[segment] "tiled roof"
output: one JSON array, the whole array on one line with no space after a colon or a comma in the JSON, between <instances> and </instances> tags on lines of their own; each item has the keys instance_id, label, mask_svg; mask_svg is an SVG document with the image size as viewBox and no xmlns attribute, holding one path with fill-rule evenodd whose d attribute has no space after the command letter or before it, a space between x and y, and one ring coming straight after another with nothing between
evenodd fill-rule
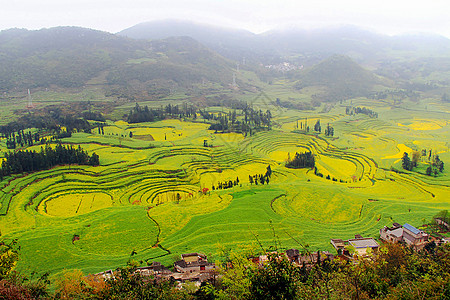
<instances>
[{"instance_id":1,"label":"tiled roof","mask_svg":"<svg viewBox=\"0 0 450 300\"><path fill-rule=\"evenodd\" d=\"M411 225L407 223L406 222L403 226L403 228L407 229L413 233L415 234L419 234L420 232L420 230Z\"/></svg>"}]
</instances>

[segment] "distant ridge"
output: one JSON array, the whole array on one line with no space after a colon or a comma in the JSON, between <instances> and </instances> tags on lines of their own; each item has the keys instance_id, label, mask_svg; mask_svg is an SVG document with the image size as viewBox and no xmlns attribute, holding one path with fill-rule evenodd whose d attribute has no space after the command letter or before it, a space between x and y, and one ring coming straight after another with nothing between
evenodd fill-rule
<instances>
[{"instance_id":1,"label":"distant ridge","mask_svg":"<svg viewBox=\"0 0 450 300\"><path fill-rule=\"evenodd\" d=\"M244 57L265 63L275 63L280 62L293 55L302 54L301 58L297 58L297 62L309 65L315 64L322 60L335 54L349 55L359 63L370 65L395 58L401 57L407 60L411 57L436 56L450 56L450 39L438 35L422 34L391 36L380 34L351 25L306 30L298 29L271 30L260 34L255 34L249 31L237 29L219 27L206 24L201 24L188 21L172 20L163 20L138 24L117 34L137 39L156 39L174 36L189 36L225 56L239 61Z\"/></svg>"},{"instance_id":2,"label":"distant ridge","mask_svg":"<svg viewBox=\"0 0 450 300\"><path fill-rule=\"evenodd\" d=\"M133 39L100 31L77 27L58 27L34 31L18 29L0 31L0 90L46 88L53 86L65 88L80 88L93 79L101 75L103 86L119 96L134 99L138 99L147 95L165 95L172 87L184 87L202 83L204 79L210 82L226 85L231 82L234 64L190 37L181 37L149 41Z\"/></svg>"},{"instance_id":3,"label":"distant ridge","mask_svg":"<svg viewBox=\"0 0 450 300\"><path fill-rule=\"evenodd\" d=\"M304 71L300 76L300 79L296 85L297 88L300 89L311 86L327 88L328 92L327 96L328 100L339 100L348 97L366 96L371 90L374 85L382 83L380 79L370 71L363 68L347 56L339 55L334 55L309 69Z\"/></svg>"},{"instance_id":4,"label":"distant ridge","mask_svg":"<svg viewBox=\"0 0 450 300\"><path fill-rule=\"evenodd\" d=\"M212 25L202 24L190 21L174 20L163 20L141 23L119 32L118 35L136 39L162 39L171 37L186 36L190 37L207 46L221 54L234 59L240 60L247 53L250 58L251 52L256 50L254 46L257 44L257 35L247 30L221 27Z\"/></svg>"}]
</instances>

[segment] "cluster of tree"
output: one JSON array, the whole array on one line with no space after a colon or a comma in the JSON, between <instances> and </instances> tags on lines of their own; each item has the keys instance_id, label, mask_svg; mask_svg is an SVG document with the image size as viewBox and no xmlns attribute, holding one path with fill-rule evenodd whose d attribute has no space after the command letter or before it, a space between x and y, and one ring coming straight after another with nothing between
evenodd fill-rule
<instances>
[{"instance_id":1,"label":"cluster of tree","mask_svg":"<svg viewBox=\"0 0 450 300\"><path fill-rule=\"evenodd\" d=\"M372 110L365 107L355 107L347 106L346 109L346 113L347 115L362 114L368 115L370 117L374 118L378 118L378 113Z\"/></svg>"},{"instance_id":2,"label":"cluster of tree","mask_svg":"<svg viewBox=\"0 0 450 300\"><path fill-rule=\"evenodd\" d=\"M309 132L310 128L307 123L307 118L305 118L304 122L299 120L297 120L296 127L296 129L304 130L305 132ZM320 126L320 121L319 124Z\"/></svg>"},{"instance_id":3,"label":"cluster of tree","mask_svg":"<svg viewBox=\"0 0 450 300\"><path fill-rule=\"evenodd\" d=\"M152 122L165 119L166 118L187 118L185 117L196 119L197 115L196 116L197 110L193 106L189 106L185 102L181 108L179 105L173 105L169 104L159 109L148 108L148 106L140 107L137 102L135 106L126 117L128 122L131 123Z\"/></svg>"},{"instance_id":4,"label":"cluster of tree","mask_svg":"<svg viewBox=\"0 0 450 300\"><path fill-rule=\"evenodd\" d=\"M330 136L333 137L334 135L334 129L333 127L328 124L330 123L328 123L324 133L325 133L326 136Z\"/></svg>"},{"instance_id":5,"label":"cluster of tree","mask_svg":"<svg viewBox=\"0 0 450 300\"><path fill-rule=\"evenodd\" d=\"M164 119L164 114L161 110L157 109L148 108L148 106L142 107L141 108L137 102L134 108L133 108L127 116L127 123L131 123L152 122Z\"/></svg>"},{"instance_id":6,"label":"cluster of tree","mask_svg":"<svg viewBox=\"0 0 450 300\"><path fill-rule=\"evenodd\" d=\"M328 123L324 133L325 133L326 136L330 136L333 137L334 135L334 129L333 127L328 124L330 123ZM319 118L316 122L315 126L314 124L314 129L315 131L320 133L322 129L320 122L320 120ZM309 131L309 127L305 127L307 128L307 131ZM298 123L297 126L298 128Z\"/></svg>"},{"instance_id":7,"label":"cluster of tree","mask_svg":"<svg viewBox=\"0 0 450 300\"><path fill-rule=\"evenodd\" d=\"M247 102L246 102L236 99L231 98L230 96L225 94L220 94L222 95L207 97L203 99L202 104L206 105L208 107L225 107L233 109L243 110L248 106Z\"/></svg>"},{"instance_id":8,"label":"cluster of tree","mask_svg":"<svg viewBox=\"0 0 450 300\"><path fill-rule=\"evenodd\" d=\"M277 98L276 101L276 105L283 108L293 109L302 110L312 110L315 105L313 104L314 102L309 103L305 102L301 102L297 101L296 102L292 101L283 101L279 99L281 98Z\"/></svg>"},{"instance_id":9,"label":"cluster of tree","mask_svg":"<svg viewBox=\"0 0 450 300\"><path fill-rule=\"evenodd\" d=\"M253 182L256 185L260 184L259 183L263 185L265 184L269 184L271 175L272 175L272 171L270 165L268 165L266 169L266 173L265 174L261 174L249 175L249 182L252 186Z\"/></svg>"},{"instance_id":10,"label":"cluster of tree","mask_svg":"<svg viewBox=\"0 0 450 300\"><path fill-rule=\"evenodd\" d=\"M402 167L403 169L411 171L415 165L411 160L407 152L404 152L402 159Z\"/></svg>"},{"instance_id":11,"label":"cluster of tree","mask_svg":"<svg viewBox=\"0 0 450 300\"><path fill-rule=\"evenodd\" d=\"M61 127L66 127L65 131L69 134L75 131L80 132L90 132L93 127L83 115L83 113L76 113L64 111L59 107L48 108L48 111L43 111L39 113L33 113L21 116L18 120L11 122L6 125L0 126L0 133L5 137L11 136L16 132L22 131L28 128L36 128L51 131L57 135L61 133ZM101 114L96 114L97 118L101 120ZM85 117L92 117L89 114Z\"/></svg>"},{"instance_id":12,"label":"cluster of tree","mask_svg":"<svg viewBox=\"0 0 450 300\"><path fill-rule=\"evenodd\" d=\"M450 245L446 244L440 246L430 243L420 253L400 244L384 244L371 259L358 259L351 261L337 259L332 261L324 258L319 251L314 259L307 246L302 246L301 255L311 257L311 264L298 266L293 264L282 254L252 251L226 252L222 260L222 265L217 272L222 276L213 276L209 281L203 282L199 288L191 283L185 283L180 289L175 281L144 276L136 270L138 263L130 261L127 266L116 270L114 276L106 280L91 275L85 276L79 271L71 271L60 274L54 281L54 292L50 291L48 278L44 276L36 280L25 280L20 274L13 270L17 257L17 247L8 249L4 245L0 248L2 265L0 277L0 298L8 300L17 299L156 299L241 299L245 300L264 299L388 299L396 300L407 299L450 299ZM269 259L261 266L251 262L248 257L265 253Z\"/></svg>"},{"instance_id":13,"label":"cluster of tree","mask_svg":"<svg viewBox=\"0 0 450 300\"><path fill-rule=\"evenodd\" d=\"M442 173L444 169L444 162L440 160L439 156L438 155L434 155L432 163L427 167L426 174L430 176L431 176L433 173L436 177L439 171L440 172Z\"/></svg>"},{"instance_id":14,"label":"cluster of tree","mask_svg":"<svg viewBox=\"0 0 450 300\"><path fill-rule=\"evenodd\" d=\"M8 176L14 174L19 174L25 172L33 172L48 169L54 166L59 165L69 164L90 165L95 166L99 165L99 157L95 152L90 156L81 147L75 148L71 146L65 146L60 143L54 148L47 145L45 148L41 148L40 152L26 150L26 151L9 152L5 154L5 158L0 169L0 180L3 180L3 176Z\"/></svg>"},{"instance_id":15,"label":"cluster of tree","mask_svg":"<svg viewBox=\"0 0 450 300\"><path fill-rule=\"evenodd\" d=\"M323 178L325 176L320 172L318 171L317 167L314 167L314 174L319 177ZM329 180L335 181L335 182L339 181L334 177L329 176L331 175L327 175L325 178ZM341 179L338 180L340 181L338 182L345 183L347 182Z\"/></svg>"},{"instance_id":16,"label":"cluster of tree","mask_svg":"<svg viewBox=\"0 0 450 300\"><path fill-rule=\"evenodd\" d=\"M29 146L33 146L34 142L39 142L40 138L39 133L32 134L31 131L25 132L23 131L25 130L20 130L16 133L10 133L8 132L5 137L7 138L6 144L8 149L14 149L19 145L21 146L19 147Z\"/></svg>"},{"instance_id":17,"label":"cluster of tree","mask_svg":"<svg viewBox=\"0 0 450 300\"><path fill-rule=\"evenodd\" d=\"M410 159L408 153L404 152L402 159L402 168L409 171L412 171L414 167L417 167L420 157L428 157L428 163L430 163L426 170L426 174L430 176L433 174L436 176L440 172L442 173L444 169L444 162L440 160L439 155L433 155L431 150L428 151L424 148L421 153L418 151L412 151L412 159Z\"/></svg>"},{"instance_id":18,"label":"cluster of tree","mask_svg":"<svg viewBox=\"0 0 450 300\"><path fill-rule=\"evenodd\" d=\"M87 120L91 120L99 122L106 122L106 120L104 116L100 113L99 112L95 112L87 111L88 112L84 112L81 114L83 119Z\"/></svg>"},{"instance_id":19,"label":"cluster of tree","mask_svg":"<svg viewBox=\"0 0 450 300\"><path fill-rule=\"evenodd\" d=\"M243 116L243 120L238 120L236 110L231 111L228 113L219 113L217 116L213 114L209 114L208 112L200 110L200 114L207 120L212 120L217 121L211 125L208 130L212 130L224 132L235 132L252 135L253 132L261 130L270 130L272 125L272 115L269 109L265 113L261 110L256 110L251 107L247 105L242 111Z\"/></svg>"},{"instance_id":20,"label":"cluster of tree","mask_svg":"<svg viewBox=\"0 0 450 300\"><path fill-rule=\"evenodd\" d=\"M237 177L235 181L230 180L222 182L218 182L217 186L216 188L213 184L212 189L213 190L219 189L218 190L231 188L235 186L239 185L239 178Z\"/></svg>"},{"instance_id":21,"label":"cluster of tree","mask_svg":"<svg viewBox=\"0 0 450 300\"><path fill-rule=\"evenodd\" d=\"M388 97L393 99L394 103L394 105L403 101L401 100L408 98L412 100L416 100L419 98L420 94L409 89L396 89L392 90L388 90L376 92L371 94L370 96L372 99L381 100L387 99Z\"/></svg>"},{"instance_id":22,"label":"cluster of tree","mask_svg":"<svg viewBox=\"0 0 450 300\"><path fill-rule=\"evenodd\" d=\"M299 153L297 151L293 159L290 158L290 155L288 155L288 159L285 165L286 167L291 168L297 169L298 168L313 168L315 165L315 161L314 156L311 152Z\"/></svg>"},{"instance_id":23,"label":"cluster of tree","mask_svg":"<svg viewBox=\"0 0 450 300\"><path fill-rule=\"evenodd\" d=\"M314 126L314 129L315 131L320 133L321 131L320 119L319 118Z\"/></svg>"}]
</instances>

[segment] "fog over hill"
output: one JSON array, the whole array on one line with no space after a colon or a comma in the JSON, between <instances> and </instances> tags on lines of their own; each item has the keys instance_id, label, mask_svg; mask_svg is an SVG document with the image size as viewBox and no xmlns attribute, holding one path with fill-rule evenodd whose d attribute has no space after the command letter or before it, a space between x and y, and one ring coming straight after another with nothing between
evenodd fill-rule
<instances>
[{"instance_id":1,"label":"fog over hill","mask_svg":"<svg viewBox=\"0 0 450 300\"><path fill-rule=\"evenodd\" d=\"M272 79L289 73L287 77L300 82L296 85L299 90L306 86L326 86L329 92L342 97L360 95L367 95L368 91L381 80L384 87L392 87L390 80L378 78L367 70L396 81L396 86L425 91L447 85L448 65L450 57L450 40L444 37L431 35L393 36L382 35L352 26L310 30L273 30L258 35L245 30L237 30L184 21L168 21L142 23L115 34L78 27L58 27L33 31L21 29L11 29L0 32L0 90L5 91L52 87L81 88L89 82L95 82L104 88L107 94L130 99L140 99L167 95L171 89L181 88L188 89L208 81L223 87L228 87L239 62L242 70L253 72L263 81L270 83ZM281 63L294 67L286 70L264 68L269 65L276 66ZM258 86L255 81L249 85Z\"/></svg>"},{"instance_id":2,"label":"fog over hill","mask_svg":"<svg viewBox=\"0 0 450 300\"><path fill-rule=\"evenodd\" d=\"M448 56L450 49L450 40L442 36L426 34L390 36L379 34L350 25L310 30L296 29L274 30L259 34L254 34L248 31L225 28L185 21L166 20L142 23L121 31L117 34L138 39L155 39L173 36L189 36L210 47L223 55L233 59L240 59L244 57L261 61L265 63L274 63L289 59L305 63L315 63L334 54L347 54L361 63L371 64L395 58L399 56L403 58L410 56Z\"/></svg>"}]
</instances>

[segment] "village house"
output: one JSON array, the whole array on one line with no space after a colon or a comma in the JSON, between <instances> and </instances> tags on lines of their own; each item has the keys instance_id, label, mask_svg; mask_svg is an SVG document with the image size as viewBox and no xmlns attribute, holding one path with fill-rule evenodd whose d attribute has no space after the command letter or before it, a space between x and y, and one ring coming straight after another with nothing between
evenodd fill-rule
<instances>
[{"instance_id":1,"label":"village house","mask_svg":"<svg viewBox=\"0 0 450 300\"><path fill-rule=\"evenodd\" d=\"M356 254L360 256L367 256L374 252L377 252L379 245L374 238L365 238L358 234L354 239L350 239L345 241L341 239L331 239L330 243L331 243L336 250L339 255L343 255L348 257L352 257L350 253L349 248L353 248Z\"/></svg>"},{"instance_id":2,"label":"village house","mask_svg":"<svg viewBox=\"0 0 450 300\"><path fill-rule=\"evenodd\" d=\"M170 270L159 262L152 262L152 264L148 266L144 267L140 267L136 269L135 273L138 273L143 276L169 276L173 273Z\"/></svg>"},{"instance_id":3,"label":"village house","mask_svg":"<svg viewBox=\"0 0 450 300\"><path fill-rule=\"evenodd\" d=\"M197 253L190 253L181 255L181 260L175 262L174 265L175 270L180 273L191 273L198 272L207 271L215 269L215 264L207 261L207 257L203 254Z\"/></svg>"},{"instance_id":4,"label":"village house","mask_svg":"<svg viewBox=\"0 0 450 300\"><path fill-rule=\"evenodd\" d=\"M388 227L386 226L380 229L380 237L383 241L395 243L401 242L405 242L407 245L411 246L417 250L421 250L429 241L429 235L423 231L418 229L411 225L407 223L402 226L398 223L394 223L392 227Z\"/></svg>"},{"instance_id":5,"label":"village house","mask_svg":"<svg viewBox=\"0 0 450 300\"><path fill-rule=\"evenodd\" d=\"M379 249L379 244L372 238L363 238L359 237L357 238L348 240L348 244L353 247L354 247L356 253L360 256L366 256L370 254L370 250L371 252L375 252Z\"/></svg>"}]
</instances>

